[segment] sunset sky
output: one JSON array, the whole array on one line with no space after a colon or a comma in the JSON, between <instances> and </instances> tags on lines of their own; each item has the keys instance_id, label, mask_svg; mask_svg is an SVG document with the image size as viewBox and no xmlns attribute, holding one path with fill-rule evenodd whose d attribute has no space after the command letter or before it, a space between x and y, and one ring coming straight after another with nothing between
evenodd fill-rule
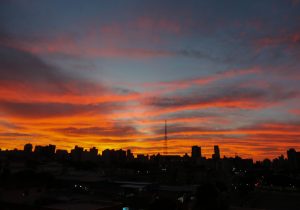
<instances>
[{"instance_id":1,"label":"sunset sky","mask_svg":"<svg viewBox=\"0 0 300 210\"><path fill-rule=\"evenodd\" d=\"M202 146L202 153L208 157L213 153L213 145L220 145L221 155L232 156L237 155L258 160L265 158L275 158L292 147L300 151L300 1L294 0L211 0L207 1L171 0L134 0L81 1L67 0L30 1L26 0L1 0L0 5L0 148L7 149L22 148L25 143L36 145L56 144L57 148L71 150L76 144L88 148L95 146L101 151L106 148L125 149L131 148L134 153L163 153L164 121L168 120L169 154L179 154L190 153L192 144Z\"/></svg>"}]
</instances>

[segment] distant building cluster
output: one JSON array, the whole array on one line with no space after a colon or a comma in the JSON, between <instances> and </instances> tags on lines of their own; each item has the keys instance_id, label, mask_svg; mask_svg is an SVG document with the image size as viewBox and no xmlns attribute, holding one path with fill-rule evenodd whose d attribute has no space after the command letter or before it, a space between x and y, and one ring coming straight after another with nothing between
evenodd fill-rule
<instances>
[{"instance_id":1,"label":"distant building cluster","mask_svg":"<svg viewBox=\"0 0 300 210\"><path fill-rule=\"evenodd\" d=\"M111 163L136 160L142 162L151 161L159 159L173 162L190 160L198 164L203 164L208 161L212 160L216 161L223 160L235 159L235 161L239 160L240 164L249 165L253 164L253 159L243 159L237 156L233 158L223 157L222 159L221 156L220 149L218 145L213 145L214 152L211 157L211 159L208 159L202 155L201 147L197 145L192 146L190 155L186 154L184 156L174 155L162 155L158 154L149 156L144 154L137 154L135 157L130 149L126 150L120 149L117 150L113 149L106 149L102 151L101 155L96 147L93 147L88 150L76 145L69 153L67 150L60 149L56 149L56 145L49 144L45 146L37 145L34 148L32 144L29 143L24 145L24 150L0 150L2 154L22 154L26 156L36 157L44 159L70 160L76 162L84 161L88 161L95 162L99 160L109 163ZM300 169L300 152L297 152L294 148L290 148L292 149L287 150L287 159L282 155L272 160L266 159L262 161L257 161L255 164L270 168L284 169L289 168L287 169L295 170Z\"/></svg>"},{"instance_id":2,"label":"distant building cluster","mask_svg":"<svg viewBox=\"0 0 300 210\"><path fill-rule=\"evenodd\" d=\"M66 150L60 149L56 149L56 145L51 144L44 146L37 145L33 148L32 144L29 143L24 145L23 151L14 150L9 152L14 152L18 153L22 152L26 155L33 155L42 158L55 158L59 160L63 160L82 161L96 161L100 158L105 162L118 162L126 160L133 160L135 159L141 161L155 160L157 158L169 160L178 160L190 158L191 160L198 161L206 159L206 158L202 156L201 147L196 145L191 147L191 152L190 157L187 153L182 157L178 155L159 155L161 154L153 155L137 154L136 157L133 154L130 149L126 150L120 149L117 150L113 149L107 149L103 150L101 155L98 154L98 149L95 147L93 147L88 150L76 145L70 152L70 153ZM220 160L220 150L218 145L214 145L214 154L212 154L212 160Z\"/></svg>"}]
</instances>

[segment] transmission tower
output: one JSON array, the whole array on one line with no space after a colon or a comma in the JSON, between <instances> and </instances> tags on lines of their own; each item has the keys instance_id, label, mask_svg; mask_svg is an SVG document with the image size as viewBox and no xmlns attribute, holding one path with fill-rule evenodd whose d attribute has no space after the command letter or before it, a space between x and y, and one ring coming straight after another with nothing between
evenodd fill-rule
<instances>
[{"instance_id":1,"label":"transmission tower","mask_svg":"<svg viewBox=\"0 0 300 210\"><path fill-rule=\"evenodd\" d=\"M164 147L164 154L167 155L168 155L168 143L167 128L167 120L165 120L165 132Z\"/></svg>"}]
</instances>

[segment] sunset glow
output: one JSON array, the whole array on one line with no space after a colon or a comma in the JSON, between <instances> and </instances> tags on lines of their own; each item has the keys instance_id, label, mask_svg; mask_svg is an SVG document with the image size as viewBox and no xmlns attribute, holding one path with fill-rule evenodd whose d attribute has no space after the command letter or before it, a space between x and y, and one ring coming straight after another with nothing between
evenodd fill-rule
<instances>
[{"instance_id":1,"label":"sunset glow","mask_svg":"<svg viewBox=\"0 0 300 210\"><path fill-rule=\"evenodd\" d=\"M300 12L300 3L291 0L281 1L211 1L152 1L120 1L79 1L72 6L66 1L14 1L4 0L0 4L0 149L22 148L27 142L36 145L56 144L58 148L71 150L76 144L86 148L97 147L100 151L107 148L126 149L130 148L134 154L142 153L149 154L163 153L164 142L164 121L168 120L168 150L170 154L181 154L190 153L192 144L202 146L204 155L210 158L213 151L213 145L220 145L221 155L249 157L259 160L265 158L273 158L285 153L288 148L300 149Z\"/></svg>"}]
</instances>

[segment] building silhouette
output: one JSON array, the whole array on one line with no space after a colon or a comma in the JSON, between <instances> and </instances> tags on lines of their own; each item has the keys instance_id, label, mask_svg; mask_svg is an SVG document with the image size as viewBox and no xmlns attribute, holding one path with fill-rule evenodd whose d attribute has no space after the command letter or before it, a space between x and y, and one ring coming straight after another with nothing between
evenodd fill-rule
<instances>
[{"instance_id":1,"label":"building silhouette","mask_svg":"<svg viewBox=\"0 0 300 210\"><path fill-rule=\"evenodd\" d=\"M219 147L220 146L216 145L214 147L214 155L213 153L212 158L217 160L220 159L220 152Z\"/></svg>"},{"instance_id":2,"label":"building silhouette","mask_svg":"<svg viewBox=\"0 0 300 210\"><path fill-rule=\"evenodd\" d=\"M39 145L35 146L34 153L38 156L44 157L46 158L50 158L54 156L55 155L56 145L52 145L50 144L46 146L41 146ZM28 150L29 148L31 146L28 146Z\"/></svg>"},{"instance_id":3,"label":"building silhouette","mask_svg":"<svg viewBox=\"0 0 300 210\"><path fill-rule=\"evenodd\" d=\"M200 158L202 156L201 153L201 147L194 145L196 146L192 146L191 157L195 159L198 158Z\"/></svg>"},{"instance_id":4,"label":"building silhouette","mask_svg":"<svg viewBox=\"0 0 300 210\"><path fill-rule=\"evenodd\" d=\"M72 149L70 154L71 160L76 161L80 161L82 160L83 152L84 151L83 147L80 147L76 145L74 149Z\"/></svg>"},{"instance_id":5,"label":"building silhouette","mask_svg":"<svg viewBox=\"0 0 300 210\"><path fill-rule=\"evenodd\" d=\"M299 168L300 160L300 152L297 152L294 148L290 148L292 149L287 150L287 153L288 161L290 169L294 170Z\"/></svg>"},{"instance_id":6,"label":"building silhouette","mask_svg":"<svg viewBox=\"0 0 300 210\"><path fill-rule=\"evenodd\" d=\"M32 152L33 146L32 144L28 143L29 144L25 144L24 147L24 152L27 153L27 154Z\"/></svg>"}]
</instances>

